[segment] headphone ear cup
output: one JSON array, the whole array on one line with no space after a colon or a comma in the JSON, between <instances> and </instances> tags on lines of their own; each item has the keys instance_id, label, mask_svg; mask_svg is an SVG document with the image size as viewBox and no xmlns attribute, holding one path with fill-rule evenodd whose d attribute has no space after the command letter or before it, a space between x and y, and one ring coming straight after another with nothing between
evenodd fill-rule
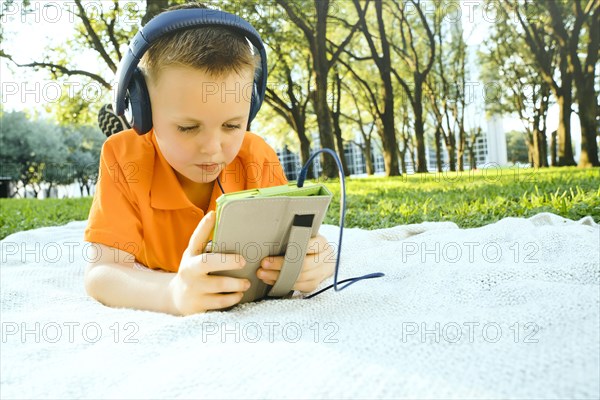
<instances>
[{"instance_id":1,"label":"headphone ear cup","mask_svg":"<svg viewBox=\"0 0 600 400\"><path fill-rule=\"evenodd\" d=\"M253 84L253 89L251 98L250 113L248 124L249 125L257 114L260 108L261 103L256 82L255 80Z\"/></svg>"},{"instance_id":2,"label":"headphone ear cup","mask_svg":"<svg viewBox=\"0 0 600 400\"><path fill-rule=\"evenodd\" d=\"M132 120L130 124L139 135L143 135L149 132L152 128L152 114L150 98L142 71L138 68L136 68L133 73L128 87L127 94L129 98L129 104L131 111Z\"/></svg>"}]
</instances>

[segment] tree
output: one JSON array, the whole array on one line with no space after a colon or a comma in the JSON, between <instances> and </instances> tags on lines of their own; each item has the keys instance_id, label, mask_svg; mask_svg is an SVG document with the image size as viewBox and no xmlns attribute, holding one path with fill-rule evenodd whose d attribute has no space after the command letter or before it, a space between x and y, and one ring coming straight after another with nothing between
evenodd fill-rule
<instances>
[{"instance_id":1,"label":"tree","mask_svg":"<svg viewBox=\"0 0 600 400\"><path fill-rule=\"evenodd\" d=\"M43 189L43 184L48 182L50 190L53 184L69 182L60 173L59 168L64 159L66 149L60 135L58 127L46 121L30 121L24 112L12 112L3 114L0 120L0 163L2 167L1 175L10 177L16 183L16 190L23 189L25 197L28 189L33 193L33 197L37 197L39 192ZM11 197L18 193L14 192Z\"/></svg>"},{"instance_id":2,"label":"tree","mask_svg":"<svg viewBox=\"0 0 600 400\"><path fill-rule=\"evenodd\" d=\"M333 131L331 111L327 102L328 90L328 78L329 72L338 59L341 53L352 38L359 24L354 25L345 38L339 45L332 45L327 39L330 5L329 0L314 0L314 10L316 14L316 20L314 26L310 23L308 16L300 8L309 9L308 2L294 2L287 0L275 0L285 10L290 19L303 33L308 43L313 64L312 66L315 76L314 107L319 127L320 143L322 147L334 149ZM325 176L332 178L337 176L337 167L334 161L327 157L323 157L323 172ZM344 154L340 154L340 158L344 158Z\"/></svg>"},{"instance_id":3,"label":"tree","mask_svg":"<svg viewBox=\"0 0 600 400\"><path fill-rule=\"evenodd\" d=\"M451 55L453 51L453 41L444 40L446 37L444 27L448 24L443 24L444 16L438 7L434 19L434 36L437 40L437 50L434 65L431 72L425 82L426 88L425 93L429 100L430 104L430 111L434 125L434 143L436 154L436 162L438 172L442 172L442 160L441 147L443 139L448 155L449 161L449 167L451 171L456 171L456 137L450 117L450 82L454 80L453 76L456 76L455 63L448 63L447 59L456 60L457 58Z\"/></svg>"},{"instance_id":4,"label":"tree","mask_svg":"<svg viewBox=\"0 0 600 400\"><path fill-rule=\"evenodd\" d=\"M98 167L101 149L105 138L96 126L75 126L71 127L63 127L63 136L67 151L66 160L69 167L69 183L74 182L78 183L80 190L81 196L84 196L84 189L87 196L91 195L91 187L97 182L98 176Z\"/></svg>"},{"instance_id":5,"label":"tree","mask_svg":"<svg viewBox=\"0 0 600 400\"><path fill-rule=\"evenodd\" d=\"M332 91L331 98L332 96L332 104L331 108L332 122L338 153L344 155L340 159L342 166L344 176L349 176L350 174L345 155L344 140L342 136L341 120L342 108L341 110L342 98L342 77L340 74L337 64L332 70L332 83L331 87Z\"/></svg>"},{"instance_id":6,"label":"tree","mask_svg":"<svg viewBox=\"0 0 600 400\"><path fill-rule=\"evenodd\" d=\"M558 166L575 165L571 141L571 131L570 122L572 98L573 74L568 62L571 45L577 47L581 24L576 23L568 37L548 45L548 37L545 30L554 23L544 8L555 1L534 3L530 0L523 1L511 0L501 0L507 14L514 14L523 32L523 37L536 62L540 74L550 87L559 106L558 147ZM560 83L555 77L552 63L554 48L558 48L558 60Z\"/></svg>"},{"instance_id":7,"label":"tree","mask_svg":"<svg viewBox=\"0 0 600 400\"><path fill-rule=\"evenodd\" d=\"M394 91L392 81L392 73L391 48L386 29L386 25L383 15L383 2L378 1L374 2L377 36L371 35L367 21L367 14L370 2L366 1L363 9L358 0L354 0L354 5L359 18L359 28L369 48L369 57L360 57L349 53L354 60L359 61L369 60L373 62L377 68L382 88L380 96L374 92L370 84L356 73L349 63L345 63L346 68L352 71L355 78L361 83L371 98L374 109L378 115L376 119L380 127L379 131L382 142L386 175L391 176L400 175L397 152L397 145L395 123Z\"/></svg>"},{"instance_id":8,"label":"tree","mask_svg":"<svg viewBox=\"0 0 600 400\"><path fill-rule=\"evenodd\" d=\"M357 88L351 86L353 81L342 82L342 87L347 94L352 100L353 107L351 113L346 113L342 112L341 116L357 125L362 138L362 143L353 141L354 145L358 146L361 150L365 159L366 171L368 175L374 175L374 168L372 155L373 139L373 131L375 127L375 122L377 118L377 114L369 100L364 88L359 84Z\"/></svg>"},{"instance_id":9,"label":"tree","mask_svg":"<svg viewBox=\"0 0 600 400\"><path fill-rule=\"evenodd\" d=\"M552 1L547 2L546 6L551 17L550 31L561 46L565 46L568 50L567 57L568 69L572 74L576 89L576 96L578 105L582 139L579 166L585 167L592 166L600 166L598 155L598 146L596 140L598 133L597 119L598 115L598 98L595 88L595 68L598 61L600 48L600 2L592 0L571 0L567 3ZM587 30L586 34L587 48L580 46L581 33L583 29ZM574 19L570 32L567 26L567 20L571 18L571 14ZM580 59L580 53L585 54L585 60Z\"/></svg>"},{"instance_id":10,"label":"tree","mask_svg":"<svg viewBox=\"0 0 600 400\"><path fill-rule=\"evenodd\" d=\"M416 165L415 154L416 152L413 137L414 136L409 133L414 131L414 121L412 125L408 108L408 103L403 101L400 107L402 119L400 125L400 131L402 147L398 149L400 156L402 171L405 175L407 173L406 158L407 151L410 157L411 164L415 170ZM402 98L406 98L406 95L403 95Z\"/></svg>"},{"instance_id":11,"label":"tree","mask_svg":"<svg viewBox=\"0 0 600 400\"><path fill-rule=\"evenodd\" d=\"M296 31L283 29L282 24L283 18L259 18L253 25L262 31L262 35L270 39L264 43L270 49L269 81L265 95L265 101L283 120L296 133L300 146L300 154L303 166L311 156L311 141L307 133L307 112L312 93L311 66L312 62L310 52L304 49L295 48L291 43L296 43L302 39ZM253 3L255 15L261 15L260 4ZM308 178L313 178L313 168L308 168ZM271 10L275 12L280 10Z\"/></svg>"},{"instance_id":12,"label":"tree","mask_svg":"<svg viewBox=\"0 0 600 400\"><path fill-rule=\"evenodd\" d=\"M109 97L114 75L122 55L119 47L130 40L137 30L137 25L129 22L141 20L145 23L168 6L180 3L184 1L146 0L145 8L138 8L138 2L128 2L124 4L118 0L99 2L93 7L88 7L80 0L68 3L67 9L76 17L75 29L71 38L66 43L52 45L43 58L27 62L13 59L11 54L1 51L0 56L13 62L16 66L36 70L42 69L48 71L53 79L70 88L70 94L66 94L57 102L49 106L55 114L57 121L67 124L90 124L95 122L99 108L105 103L111 101ZM77 67L77 58L70 55L74 52L83 52L91 48L97 55L100 61L92 71ZM89 101L82 91L91 87L97 87L106 91ZM8 0L3 3L3 14L10 8L16 6L14 0ZM68 77L80 77L79 86L66 83ZM30 7L30 1L21 1L20 6L24 11Z\"/></svg>"},{"instance_id":13,"label":"tree","mask_svg":"<svg viewBox=\"0 0 600 400\"><path fill-rule=\"evenodd\" d=\"M468 136L465 141L465 143L468 152L470 169L472 170L476 169L475 147L478 141L482 134L482 128L479 126L476 127L469 130Z\"/></svg>"},{"instance_id":14,"label":"tree","mask_svg":"<svg viewBox=\"0 0 600 400\"><path fill-rule=\"evenodd\" d=\"M532 166L541 167L548 166L547 155L546 124L546 117L550 100L550 89L546 81L540 77L536 63L525 42L517 32L506 24L497 24L494 28L489 39L485 42L487 50L479 53L482 80L488 83L493 83L496 91L486 102L486 107L489 113L516 113L523 123ZM552 65L556 65L558 56L549 49L547 54L552 57L549 61Z\"/></svg>"},{"instance_id":15,"label":"tree","mask_svg":"<svg viewBox=\"0 0 600 400\"><path fill-rule=\"evenodd\" d=\"M425 121L423 107L423 95L425 83L427 76L431 70L435 59L436 46L434 34L423 11L420 0L411 0L405 4L412 4L410 8L396 2L390 2L393 6L391 13L400 25L399 32L401 36L400 46L393 43L396 41L390 41L390 45L409 72L412 76L412 89L409 81L399 73L397 68L392 69L393 74L404 89L413 110L415 134L417 151L417 172L427 172L425 149L425 134L424 127ZM417 52L419 38L425 38L422 48ZM408 13L409 9L414 9L417 14L416 18ZM425 51L427 56L422 56Z\"/></svg>"}]
</instances>

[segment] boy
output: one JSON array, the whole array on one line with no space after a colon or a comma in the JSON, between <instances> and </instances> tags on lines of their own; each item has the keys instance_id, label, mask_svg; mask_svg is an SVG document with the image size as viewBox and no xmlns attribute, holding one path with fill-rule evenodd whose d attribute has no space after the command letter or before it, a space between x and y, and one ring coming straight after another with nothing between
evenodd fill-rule
<instances>
[{"instance_id":1,"label":"boy","mask_svg":"<svg viewBox=\"0 0 600 400\"><path fill-rule=\"evenodd\" d=\"M89 295L108 306L133 308L185 315L229 307L239 302L250 283L246 279L209 275L209 272L243 268L245 262L240 255L203 253L215 224L215 201L222 191L228 193L251 188L281 185L287 182L276 154L261 137L245 131L249 117L251 91L257 60L246 39L237 33L223 27L200 27L168 34L154 41L140 62L150 97L153 129L142 137L130 129L107 138L102 150L99 178L84 239L95 244L96 254L86 269L85 286ZM294 289L309 293L333 273L334 263L325 261L326 240L320 235L311 240L307 257ZM284 257L269 257L262 261L256 275L267 284L275 284Z\"/></svg>"}]
</instances>

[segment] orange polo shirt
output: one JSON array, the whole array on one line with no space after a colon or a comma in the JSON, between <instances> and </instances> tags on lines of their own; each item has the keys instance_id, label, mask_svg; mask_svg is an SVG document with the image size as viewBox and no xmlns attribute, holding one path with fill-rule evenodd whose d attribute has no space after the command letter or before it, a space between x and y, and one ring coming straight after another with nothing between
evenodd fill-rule
<instances>
[{"instance_id":1,"label":"orange polo shirt","mask_svg":"<svg viewBox=\"0 0 600 400\"><path fill-rule=\"evenodd\" d=\"M85 241L99 243L131 253L135 256L136 261L150 268L176 272L192 233L206 212L196 206L187 198L173 170L159 150L153 130L141 137L133 130L127 130L109 137L103 145L100 159L99 176L84 236ZM238 155L219 175L225 193L260 187L268 187L286 184L287 180L275 151L260 137L247 131ZM215 210L217 198L221 192L215 179L208 211Z\"/></svg>"}]
</instances>

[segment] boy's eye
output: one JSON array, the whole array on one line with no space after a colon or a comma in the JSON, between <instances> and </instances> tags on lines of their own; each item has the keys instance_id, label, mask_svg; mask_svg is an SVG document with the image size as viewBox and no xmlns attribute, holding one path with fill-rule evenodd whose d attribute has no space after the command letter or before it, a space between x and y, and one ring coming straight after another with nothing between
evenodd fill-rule
<instances>
[{"instance_id":1,"label":"boy's eye","mask_svg":"<svg viewBox=\"0 0 600 400\"><path fill-rule=\"evenodd\" d=\"M178 124L177 129L180 132L192 132L196 131L199 127L198 125L190 126L179 126ZM224 124L223 127L228 130L236 130L241 129L241 125L239 124Z\"/></svg>"},{"instance_id":2,"label":"boy's eye","mask_svg":"<svg viewBox=\"0 0 600 400\"><path fill-rule=\"evenodd\" d=\"M177 126L178 131L183 132L190 132L197 129L198 127L198 125L193 125L195 126Z\"/></svg>"}]
</instances>

